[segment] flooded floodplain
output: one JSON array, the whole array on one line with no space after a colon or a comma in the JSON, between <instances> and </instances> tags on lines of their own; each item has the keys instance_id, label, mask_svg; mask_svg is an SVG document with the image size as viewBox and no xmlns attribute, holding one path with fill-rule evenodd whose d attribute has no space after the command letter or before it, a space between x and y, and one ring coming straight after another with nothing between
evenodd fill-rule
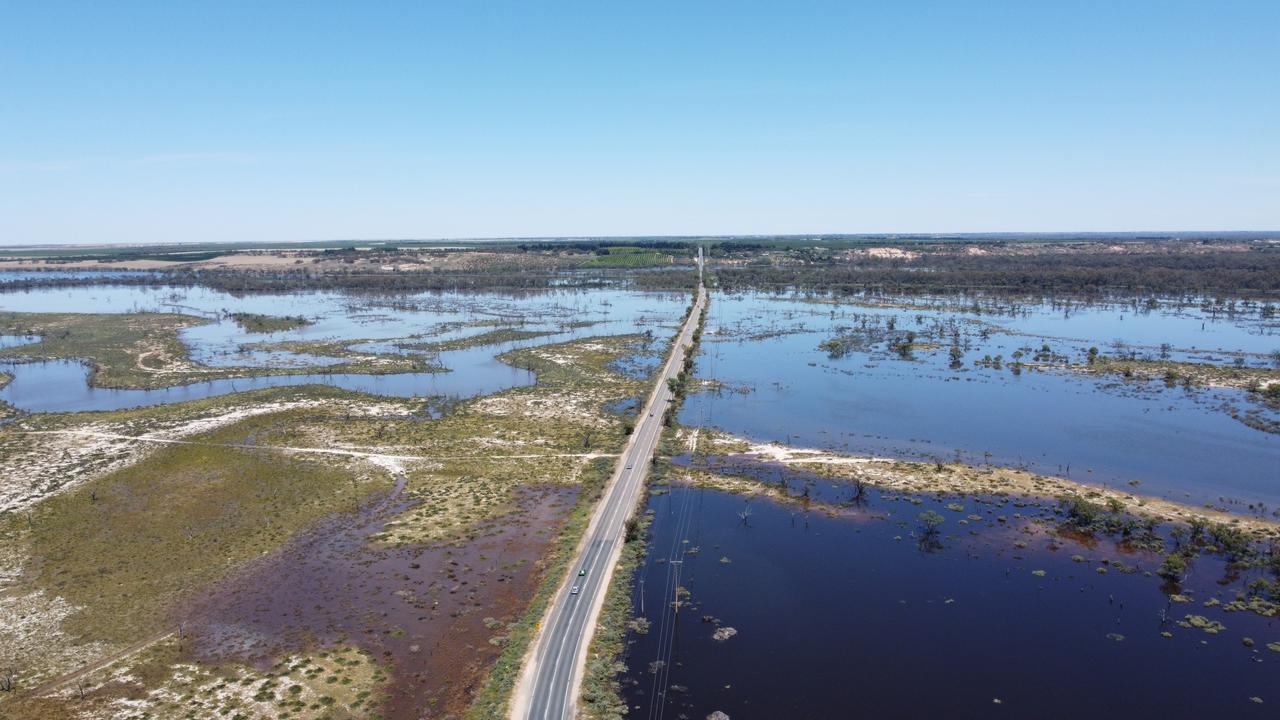
<instances>
[{"instance_id":1,"label":"flooded floodplain","mask_svg":"<svg viewBox=\"0 0 1280 720\"><path fill-rule=\"evenodd\" d=\"M704 455L679 455L646 504L651 517L647 555L633 577L621 694L631 717L877 717L1065 717L1133 715L1266 717L1280 679L1280 631L1274 601L1274 544L1249 561L1232 561L1210 551L1190 552L1186 569L1167 566L1171 548L1188 548L1187 528L1115 515L1118 531L1079 530L1058 499L969 492L897 492L763 460L760 453L719 457L711 444ZM678 418L686 428L713 428L748 441L925 463L901 472L946 472L947 463L1017 468L1139 494L1269 519L1280 504L1280 437L1241 418L1275 416L1256 390L1215 379L1271 373L1280 343L1274 312L1257 303L1228 307L1216 302L1127 301L1119 303L873 298L836 303L827 299L747 294L715 297L696 368L702 389L689 395ZM1171 381L1145 379L1119 369L1147 364L1183 374Z\"/></svg>"},{"instance_id":2,"label":"flooded floodplain","mask_svg":"<svg viewBox=\"0 0 1280 720\"><path fill-rule=\"evenodd\" d=\"M240 661L268 668L288 652L350 644L360 648L390 667L390 680L379 712L386 718L444 717L464 712L475 685L503 646L502 628L519 618L528 596L536 590L537 565L572 505L574 490L559 488L524 488L519 494L523 513L499 517L476 529L477 540L443 545L386 546L372 540L390 518L410 507L400 495L403 479L388 496L351 517L338 515L293 541L281 551L251 566L181 612L196 641L191 652L205 663Z\"/></svg>"},{"instance_id":3,"label":"flooded floodplain","mask_svg":"<svg viewBox=\"0 0 1280 720\"><path fill-rule=\"evenodd\" d=\"M1027 522L1047 511L989 496L943 501L866 493L861 504L831 507L753 500L729 493L674 484L653 494L647 506L653 514L650 551L633 584L633 612L646 620L628 635L623 695L633 718L706 717L718 710L733 718L922 717L1110 717L1123 714L1177 718L1213 716L1268 717L1280 670L1280 621L1247 612L1222 612L1234 593L1217 585L1225 574L1222 563L1202 557L1174 596L1152 572L1159 568L1160 556L1103 539L1072 540ZM917 516L929 510L944 518L937 539L929 539Z\"/></svg>"},{"instance_id":4,"label":"flooded floodplain","mask_svg":"<svg viewBox=\"0 0 1280 720\"><path fill-rule=\"evenodd\" d=\"M8 501L22 511L2 514L5 612L24 621L0 624L0 659L21 669L14 717L65 717L74 705L82 717L265 716L486 717L506 699L506 687L584 517L628 433L625 425L689 302L688 294L564 289L526 294L485 293L230 295L205 289L89 286L0 294L0 314L6 314L4 398L23 411L3 425ZM213 369L234 376L177 385L137 371L173 366L185 378ZM426 372L397 372L404 356L420 357ZM318 387L272 388L310 382L368 392L359 395ZM398 400L444 395L440 403Z\"/></svg>"},{"instance_id":5,"label":"flooded floodplain","mask_svg":"<svg viewBox=\"0 0 1280 720\"><path fill-rule=\"evenodd\" d=\"M651 331L658 335L674 325L688 300L683 295L612 290L567 290L517 295L485 293L428 293L404 295L354 295L330 292L238 296L201 287L179 289L108 285L27 290L0 294L0 312L47 313L179 313L207 321L180 331L180 339L193 363L200 367L239 370L238 376L150 389L92 387L88 368L77 361L0 362L0 370L14 375L11 383L0 390L0 400L34 413L103 410L181 402L259 388L316 383L386 396L468 398L532 383L532 373L497 361L496 356L515 348L587 337ZM375 365L367 372L334 372L326 369L372 353L376 357L414 355L433 367L434 372L379 372ZM235 320L236 314L301 318L299 327L271 332L253 332ZM39 337L0 336L0 348L30 347L32 356L40 356ZM287 368L291 374L262 374Z\"/></svg>"},{"instance_id":6,"label":"flooded floodplain","mask_svg":"<svg viewBox=\"0 0 1280 720\"><path fill-rule=\"evenodd\" d=\"M1280 619L1242 606L1249 584L1276 576L1264 565L1232 568L1202 539L1178 582L1162 579L1168 549L1183 542L1169 526L1128 526L1123 535L1074 531L1053 498L895 492L729 450L723 455L679 455L647 499L649 551L629 585L632 603L621 695L633 717L847 717L1139 715L1265 717L1280 679ZM314 434L294 438L295 423L280 423L276 446L361 440L371 457L421 464L420 475L397 475L392 491L332 513L174 608L171 620L191 639L183 652L203 666L241 666L271 673L286 657L319 649L353 648L386 670L376 701L384 717L451 716L465 711L543 579L540 563L587 493L556 483L626 435L607 430L638 409L636 384L655 369L661 342L605 352L609 379L571 423L555 413L575 410L581 376L536 397L533 373L497 359L508 350L533 348L541 369L585 367L605 335L671 335L689 296L610 289L512 295L485 293L231 295L209 289L88 286L0 294L0 313L171 313L201 319L176 335L191 364L244 375L154 388L94 387L88 366L70 358L0 364L12 377L0 399L31 412L95 410L174 403L264 387L318 383L385 396L469 398L521 388L478 401L451 436L416 416L315 425ZM680 424L759 442L916 461L1012 467L1266 519L1280 506L1280 435L1262 429L1280 414L1230 373L1270 373L1280 341L1276 317L1257 304L1157 300L1102 303L865 297L837 304L823 298L715 294ZM443 541L408 521L416 511L456 509L479 496L492 473L512 511L474 514L464 540ZM768 489L739 494L683 481L695 469ZM39 336L0 335L0 350L39 357ZM378 362L418 356L429 371L377 373ZM1159 366L1164 380L1127 375L1122 364ZM356 357L370 372L334 371ZM1280 583L1250 595L1280 600ZM576 350L551 344L586 339ZM1189 375L1194 366L1225 374Z\"/></svg>"},{"instance_id":7,"label":"flooded floodplain","mask_svg":"<svg viewBox=\"0 0 1280 720\"><path fill-rule=\"evenodd\" d=\"M1269 366L1280 343L1276 320L1255 311L1234 317L1205 313L1197 306L1135 311L1123 305L1056 308L1048 303L1023 305L1006 315L927 303L920 307L834 304L751 294L715 297L697 370L698 378L716 383L710 391L691 394L679 417L685 425L707 425L756 440L851 453L929 461L940 460L1022 467L1087 483L1136 488L1136 492L1187 502L1238 507L1259 503L1280 508L1280 437L1239 421L1246 411L1273 419L1280 414L1240 388L1127 379L1121 374L1089 372L1090 348L1102 357L1185 359L1229 368Z\"/></svg>"}]
</instances>

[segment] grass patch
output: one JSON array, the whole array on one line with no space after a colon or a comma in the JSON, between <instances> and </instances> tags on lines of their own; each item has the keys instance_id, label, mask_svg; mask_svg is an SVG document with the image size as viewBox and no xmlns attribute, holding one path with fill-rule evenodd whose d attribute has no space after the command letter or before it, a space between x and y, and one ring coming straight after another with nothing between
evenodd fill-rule
<instances>
[{"instance_id":1,"label":"grass patch","mask_svg":"<svg viewBox=\"0 0 1280 720\"><path fill-rule=\"evenodd\" d=\"M127 438L145 435L171 439L202 440L199 434L248 416L276 413L291 407L314 406L317 416L341 419L363 415L391 416L419 414L425 402L382 398L319 385L260 389L181 403L105 412L26 414L0 428L0 508L23 509L62 489L114 470L152 452L161 446L131 441ZM116 438L66 434L62 431L102 433L123 436ZM237 441L247 440L252 433L247 428Z\"/></svg>"},{"instance_id":2,"label":"grass patch","mask_svg":"<svg viewBox=\"0 0 1280 720\"><path fill-rule=\"evenodd\" d=\"M1090 364L1072 366L1077 370L1096 373L1117 374L1125 377L1146 380L1160 379L1170 386L1179 385L1187 387L1212 385L1252 390L1258 392L1271 387L1280 387L1280 370L1271 368L1243 367L1165 360L1143 359L1124 359L1098 355Z\"/></svg>"},{"instance_id":3,"label":"grass patch","mask_svg":"<svg viewBox=\"0 0 1280 720\"><path fill-rule=\"evenodd\" d=\"M73 656L60 664L32 655L48 667L42 673L23 671L25 688L164 629L186 593L196 593L253 558L276 549L326 515L350 509L361 495L389 485L382 470L362 478L362 461L331 455L300 455L270 448L276 446L341 449L423 458L406 460L406 493L419 501L393 520L380 540L388 544L462 541L483 531L483 521L510 510L520 486L580 483L577 505L539 571L539 593L529 604L480 691L472 717L494 717L486 708L505 707L525 647L574 551L625 438L623 418L602 411L604 400L642 392L644 382L611 370L621 356L646 348L644 335L598 337L514 350L502 356L506 362L535 371L537 384L457 403L435 420L414 412L419 403L377 398L320 386L269 389L166 406L120 411L32 416L0 431L0 442L15 448L58 439L72 447L105 441L80 435L26 435L25 430L87 430L125 435L177 436L196 445L152 445L119 440L133 464L47 496L32 506L30 524L25 513L0 519L0 545L13 551L12 566L25 572L13 589L61 599L71 612L53 621L63 634L50 640ZM235 420L220 426L214 421L230 412ZM143 684L152 689L168 682L160 677Z\"/></svg>"},{"instance_id":4,"label":"grass patch","mask_svg":"<svg viewBox=\"0 0 1280 720\"><path fill-rule=\"evenodd\" d=\"M345 359L363 364L368 372L388 368L394 372L448 372L448 368L435 364L425 357L418 357L418 353L424 355L534 339L551 335L555 332L527 330L511 327L502 327L464 337L443 341L433 341L416 336L398 340L347 339L332 341L292 341L255 343L246 346L252 350L282 351ZM405 353L373 353L356 350L355 346L372 342L385 342L393 345ZM446 332L456 328L446 327L440 332ZM472 326L482 326L489 323L473 323Z\"/></svg>"},{"instance_id":5,"label":"grass patch","mask_svg":"<svg viewBox=\"0 0 1280 720\"><path fill-rule=\"evenodd\" d=\"M543 331L525 330L517 328L498 328L474 335L441 342L429 342L414 344L404 344L398 345L405 349L413 349L420 348L425 350L440 351L460 350L475 347L535 339L553 334L551 331Z\"/></svg>"},{"instance_id":6,"label":"grass patch","mask_svg":"<svg viewBox=\"0 0 1280 720\"><path fill-rule=\"evenodd\" d=\"M169 446L136 464L39 503L28 519L12 517L3 523L5 542L23 543L29 551L31 586L62 597L78 609L68 618L63 628L81 642L128 643L166 626L171 607L184 595L216 579L241 562L281 547L294 533L334 510L352 507L358 497L387 486L385 479L359 481L354 473L337 464L260 451L204 446Z\"/></svg>"},{"instance_id":7,"label":"grass patch","mask_svg":"<svg viewBox=\"0 0 1280 720\"><path fill-rule=\"evenodd\" d=\"M194 363L179 336L180 330L209 323L205 319L179 314L146 312L105 314L56 313L11 313L0 313L0 334L37 335L42 339L34 344L0 349L0 359L41 359L82 360L90 367L89 383L100 388L151 389L219 379L257 376L309 374L318 370L307 367L208 367ZM326 366L322 372L380 374L407 372L433 372L439 369L412 355L375 355L350 353L349 362ZM311 349L303 345L282 343L271 347L301 351L321 349L322 343ZM321 352L317 354L344 356L333 352Z\"/></svg>"},{"instance_id":8,"label":"grass patch","mask_svg":"<svg viewBox=\"0 0 1280 720\"><path fill-rule=\"evenodd\" d=\"M247 332L258 333L269 333L290 330L310 325L311 321L301 316L274 316L252 313L234 313L229 316L243 329Z\"/></svg>"},{"instance_id":9,"label":"grass patch","mask_svg":"<svg viewBox=\"0 0 1280 720\"><path fill-rule=\"evenodd\" d=\"M178 314L141 312L124 314L37 313L0 313L0 333L41 336L40 343L0 349L0 358L82 359L87 361L91 369L90 383L103 387L132 388L158 387L209 378L210 374L196 371L178 334L182 330L208 323L204 319Z\"/></svg>"},{"instance_id":10,"label":"grass patch","mask_svg":"<svg viewBox=\"0 0 1280 720\"><path fill-rule=\"evenodd\" d=\"M645 248L625 246L602 248L607 254L599 254L584 263L584 267L611 268L629 268L648 267L673 264L674 260L672 255Z\"/></svg>"}]
</instances>

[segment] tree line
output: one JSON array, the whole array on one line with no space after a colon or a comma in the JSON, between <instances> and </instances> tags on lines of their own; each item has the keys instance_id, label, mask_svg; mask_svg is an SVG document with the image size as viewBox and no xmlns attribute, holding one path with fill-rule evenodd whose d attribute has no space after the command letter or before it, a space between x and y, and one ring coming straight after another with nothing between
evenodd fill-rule
<instances>
[{"instance_id":1,"label":"tree line","mask_svg":"<svg viewBox=\"0 0 1280 720\"><path fill-rule=\"evenodd\" d=\"M717 264L714 269L720 287L729 291L752 290L819 290L841 295L866 292L940 294L977 291L1020 293L1051 292L1091 294L1116 291L1162 294L1188 293L1206 295L1257 296L1280 295L1280 249L1239 252L1109 254L1088 252L1046 253L1023 255L925 255L912 259L861 257L851 260L839 257L816 259L808 255L801 262L775 261L764 258L738 265Z\"/></svg>"}]
</instances>

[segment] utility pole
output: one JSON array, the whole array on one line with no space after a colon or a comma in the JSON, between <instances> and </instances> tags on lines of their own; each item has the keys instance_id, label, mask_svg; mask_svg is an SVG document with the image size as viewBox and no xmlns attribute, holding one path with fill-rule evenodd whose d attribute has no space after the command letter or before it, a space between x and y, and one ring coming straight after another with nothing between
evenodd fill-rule
<instances>
[{"instance_id":1,"label":"utility pole","mask_svg":"<svg viewBox=\"0 0 1280 720\"><path fill-rule=\"evenodd\" d=\"M678 615L680 607L680 573L683 560L671 560L670 564L674 566L675 579L674 586L674 601L673 605L675 609L675 614Z\"/></svg>"}]
</instances>

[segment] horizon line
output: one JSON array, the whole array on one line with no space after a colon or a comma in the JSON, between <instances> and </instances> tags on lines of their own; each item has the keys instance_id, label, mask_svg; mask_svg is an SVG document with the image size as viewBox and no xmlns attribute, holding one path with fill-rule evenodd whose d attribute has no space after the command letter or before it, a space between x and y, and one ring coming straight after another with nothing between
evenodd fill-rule
<instances>
[{"instance_id":1,"label":"horizon line","mask_svg":"<svg viewBox=\"0 0 1280 720\"><path fill-rule=\"evenodd\" d=\"M67 248L110 248L153 247L173 245L293 245L335 243L472 243L529 241L534 242L606 241L632 239L649 240L732 239L812 239L817 241L852 238L879 239L983 239L1016 238L1029 239L1039 237L1060 239L1091 238L1140 239L1147 235L1153 240L1171 240L1186 237L1232 239L1280 239L1280 230L1150 230L1096 231L1042 230L1028 231L959 231L818 232L764 233L618 234L594 234L432 237L304 238L273 240L168 240L100 243L90 242L11 244L0 244L0 250Z\"/></svg>"}]
</instances>

